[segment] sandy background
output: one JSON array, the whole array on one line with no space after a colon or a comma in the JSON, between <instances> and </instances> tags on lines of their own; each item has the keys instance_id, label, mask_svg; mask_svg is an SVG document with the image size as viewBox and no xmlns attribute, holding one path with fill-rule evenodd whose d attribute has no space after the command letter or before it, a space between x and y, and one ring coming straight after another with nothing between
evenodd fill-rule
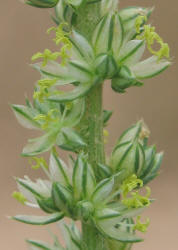
<instances>
[{"instance_id":1,"label":"sandy background","mask_svg":"<svg viewBox=\"0 0 178 250\"><path fill-rule=\"evenodd\" d=\"M122 6L141 4L145 6L151 6L155 5L156 9L152 17L153 24L156 24L158 31L170 45L174 63L172 67L161 75L151 80L147 80L144 87L129 89L128 93L124 95L120 95L113 93L108 83L105 86L105 107L115 111L109 126L110 134L110 139L107 148L108 152L123 129L143 117L152 132L150 142L157 144L159 150L165 150L164 163L162 167L162 174L157 180L152 182L152 194L157 200L145 214L151 218L151 224L148 232L145 236L145 241L134 246L134 250L178 250L178 240L178 171L177 149L178 143L178 85L176 79L176 55L178 51L177 43L178 27L177 19L178 13L178 4L177 0L168 1L164 0L155 1L151 0L139 1L129 1L123 0ZM38 79L39 75L29 66L31 55L39 50L41 51L45 48L53 48L53 44L45 32L52 24L48 16L48 11L43 11L28 7L22 4L17 0L1 0L0 7L0 117L0 145L1 151L0 163L1 167L0 182L0 249L5 250L23 250L28 249L23 239L28 238L45 239L49 238L46 228L33 227L8 220L5 216L31 212L30 210L17 203L11 196L12 191L16 189L15 183L12 177L25 175L36 176L41 174L30 169L26 159L21 158L19 155L23 146L32 133L20 127L17 123L7 103L13 103L24 104L24 94L31 95L35 81ZM53 227L54 231L57 229Z\"/></svg>"}]
</instances>

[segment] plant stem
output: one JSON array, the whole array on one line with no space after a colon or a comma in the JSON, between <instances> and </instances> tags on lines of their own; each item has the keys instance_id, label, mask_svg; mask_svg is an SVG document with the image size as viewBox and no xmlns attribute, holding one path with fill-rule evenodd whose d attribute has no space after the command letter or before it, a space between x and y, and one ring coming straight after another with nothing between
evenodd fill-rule
<instances>
[{"instance_id":1,"label":"plant stem","mask_svg":"<svg viewBox=\"0 0 178 250\"><path fill-rule=\"evenodd\" d=\"M102 111L103 113L102 106L102 84L97 84L90 92L86 98L86 112L83 120L82 121L82 127L87 128L87 134L85 137L88 143L88 147L86 151L89 157L89 161L92 166L97 174L96 167L97 163L103 163L105 159L104 153L103 130ZM78 12L77 21L75 25L75 29L85 36L87 39L91 41L92 35L95 28L100 18L100 3L96 2L97 3L87 4L87 6L81 6Z\"/></svg>"},{"instance_id":2,"label":"plant stem","mask_svg":"<svg viewBox=\"0 0 178 250\"><path fill-rule=\"evenodd\" d=\"M124 243L116 241L108 240L108 249L111 250L131 250L132 244L130 243Z\"/></svg>"},{"instance_id":3,"label":"plant stem","mask_svg":"<svg viewBox=\"0 0 178 250\"><path fill-rule=\"evenodd\" d=\"M96 167L98 162L99 163L104 163L105 157L104 151L103 130L103 120L102 99L102 88L103 90L102 84L100 84L93 88L89 94L86 98L86 114L85 118L88 125L88 151L89 161L93 167L97 175Z\"/></svg>"},{"instance_id":4,"label":"plant stem","mask_svg":"<svg viewBox=\"0 0 178 250\"><path fill-rule=\"evenodd\" d=\"M77 30L82 34L89 40L91 41L92 35L95 28L100 18L100 4L98 3L95 3L91 4L87 4L87 6L81 6L79 10L78 8L77 24L76 22L75 29Z\"/></svg>"},{"instance_id":5,"label":"plant stem","mask_svg":"<svg viewBox=\"0 0 178 250\"><path fill-rule=\"evenodd\" d=\"M97 177L97 163L104 163L105 161L104 145L103 134L103 117L102 96L102 92L103 88L102 84L96 84L90 92L86 98L86 111L83 120L81 121L82 127L86 133L85 137L87 140L88 145L86 151L88 155L88 159L95 172ZM79 14L78 12L77 22L74 29L78 30L82 34L89 40L91 41L92 34L94 29L100 18L99 3L94 3L96 4L91 4L84 8L81 7ZM94 225L82 223L83 248L85 250L111 250L109 249L116 250L110 247L105 239L102 235L97 229Z\"/></svg>"},{"instance_id":6,"label":"plant stem","mask_svg":"<svg viewBox=\"0 0 178 250\"><path fill-rule=\"evenodd\" d=\"M104 238L96 228L92 225L87 224L83 223L82 224L83 243L83 249L88 250L110 250L106 247L106 243Z\"/></svg>"},{"instance_id":7,"label":"plant stem","mask_svg":"<svg viewBox=\"0 0 178 250\"><path fill-rule=\"evenodd\" d=\"M87 134L88 135L84 137L87 139L88 145L86 152L88 153L89 161L91 165L94 169L97 175L97 162L103 163L105 159L104 152L103 130L102 107L102 84L96 84L90 92L86 98L86 112L84 117L82 121L82 127L86 128ZM84 8L80 8L80 13L78 13L77 23L75 28L89 40L91 41L92 34L94 29L100 18L99 11L99 3L94 3L96 4L91 4ZM104 238L94 226L95 225L90 225L82 223L82 231L84 246L83 248L86 250L107 250L105 240Z\"/></svg>"}]
</instances>

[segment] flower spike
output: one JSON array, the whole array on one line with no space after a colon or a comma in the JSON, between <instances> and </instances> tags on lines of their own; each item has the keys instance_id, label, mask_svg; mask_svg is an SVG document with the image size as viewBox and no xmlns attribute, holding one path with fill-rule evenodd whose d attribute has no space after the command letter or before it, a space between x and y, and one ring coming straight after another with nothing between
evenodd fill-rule
<instances>
[{"instance_id":1,"label":"flower spike","mask_svg":"<svg viewBox=\"0 0 178 250\"><path fill-rule=\"evenodd\" d=\"M125 93L127 88L134 86L143 86L143 80L157 75L163 71L170 65L169 56L169 47L155 31L155 27L146 24L153 9L139 7L135 6L122 9L118 9L119 0L22 0L32 6L42 8L50 8L55 7L52 19L57 26L48 29L47 34L54 32L53 40L58 49L54 52L48 49L32 55L33 66L40 74L40 78L36 83L32 101L26 99L26 105L11 105L16 117L21 125L26 128L38 130L43 135L29 140L27 144L23 149L22 156L28 157L33 169L42 169L46 178L33 181L27 176L23 178L16 178L18 190L11 195L24 205L39 209L47 215L39 216L17 215L12 218L25 224L44 225L57 222L66 242L65 247L60 244L56 236L53 236L54 244L48 244L42 241L28 240L30 249L62 250L93 250L97 249L120 250L131 250L132 244L144 240L136 235L136 230L145 233L149 224L149 218L142 224L140 215L153 201L150 197L151 192L149 187L145 186L158 175L163 153L156 153L156 147L148 144L149 131L142 119L124 131L117 141L109 157L105 155L104 145L107 141L108 134L106 126L113 112L102 109L102 91L105 80L110 80L112 89L119 93ZM58 152L58 148L67 151L65 155L69 160L68 164L61 159ZM148 58L142 60L146 46L152 55ZM49 165L41 154L50 152ZM80 221L82 226L80 232L75 224L76 221ZM58 222L67 217L72 223ZM155 42L161 47L157 51L155 48ZM146 195L141 193L144 186L146 190Z\"/></svg>"}]
</instances>

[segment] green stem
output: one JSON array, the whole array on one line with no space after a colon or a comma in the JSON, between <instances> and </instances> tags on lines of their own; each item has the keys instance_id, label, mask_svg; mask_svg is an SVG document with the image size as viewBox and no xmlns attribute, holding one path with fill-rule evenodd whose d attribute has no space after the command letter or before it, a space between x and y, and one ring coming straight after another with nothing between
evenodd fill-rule
<instances>
[{"instance_id":1,"label":"green stem","mask_svg":"<svg viewBox=\"0 0 178 250\"><path fill-rule=\"evenodd\" d=\"M104 238L100 233L93 225L85 224L83 222L82 226L83 242L83 249L86 250L110 250L106 247L106 243Z\"/></svg>"},{"instance_id":2,"label":"green stem","mask_svg":"<svg viewBox=\"0 0 178 250\"><path fill-rule=\"evenodd\" d=\"M132 244L130 243L124 243L116 241L110 240L108 240L108 249L111 250L131 250Z\"/></svg>"},{"instance_id":3,"label":"green stem","mask_svg":"<svg viewBox=\"0 0 178 250\"><path fill-rule=\"evenodd\" d=\"M92 35L97 23L99 22L100 18L100 4L96 2L97 3L88 4L83 7L83 6L78 10L77 23L76 21L75 29L79 31L82 34L89 40L91 41Z\"/></svg>"},{"instance_id":4,"label":"green stem","mask_svg":"<svg viewBox=\"0 0 178 250\"><path fill-rule=\"evenodd\" d=\"M87 139L88 145L86 152L88 155L90 164L91 164L97 176L97 163L104 163L105 161L104 145L103 134L103 109L102 96L103 84L96 84L90 92L86 98L86 110L85 115L81 123L82 130L84 128L85 138ZM94 3L89 5L82 7L79 11L75 28L89 40L91 41L92 34L100 18L99 3ZM122 249L128 250L128 248L114 248L114 245L108 244L108 240L106 240L103 236L97 229L94 225L82 223L83 248L85 250L117 250Z\"/></svg>"},{"instance_id":5,"label":"green stem","mask_svg":"<svg viewBox=\"0 0 178 250\"><path fill-rule=\"evenodd\" d=\"M82 128L86 128L85 132L86 132L85 138L87 139L88 145L86 152L88 153L89 161L92 166L97 174L97 162L103 163L105 159L104 150L103 132L102 107L102 84L97 84L90 92L86 98L86 112L84 117L81 123L82 124ZM75 28L89 40L91 41L92 34L100 18L99 9L99 3L94 3L83 7L79 11ZM82 225L83 242L85 250L107 250L106 245L105 239L93 225L83 224Z\"/></svg>"},{"instance_id":6,"label":"green stem","mask_svg":"<svg viewBox=\"0 0 178 250\"><path fill-rule=\"evenodd\" d=\"M102 112L102 84L97 84L90 92L86 98L86 111L85 116L81 123L83 128L87 129L83 131L88 135L84 135L88 143L88 147L86 151L88 154L90 163L95 170L96 174L97 174L96 166L98 162L103 163L105 159L104 152L103 131ZM75 29L85 36L87 39L91 41L92 35L95 28L100 18L100 5L99 1L94 3L88 4L80 7L78 11L77 21L75 25Z\"/></svg>"},{"instance_id":7,"label":"green stem","mask_svg":"<svg viewBox=\"0 0 178 250\"><path fill-rule=\"evenodd\" d=\"M86 98L86 112L85 121L88 125L88 152L89 160L95 171L98 163L104 163L105 159L104 149L103 132L103 119L102 98L102 91L103 87L102 84L100 84L93 88L89 94ZM97 170L96 173L97 175Z\"/></svg>"}]
</instances>

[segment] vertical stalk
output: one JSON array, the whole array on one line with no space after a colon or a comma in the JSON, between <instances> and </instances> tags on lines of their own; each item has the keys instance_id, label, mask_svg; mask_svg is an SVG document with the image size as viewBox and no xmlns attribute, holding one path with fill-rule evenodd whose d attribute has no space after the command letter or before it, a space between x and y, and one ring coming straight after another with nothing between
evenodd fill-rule
<instances>
[{"instance_id":1,"label":"vertical stalk","mask_svg":"<svg viewBox=\"0 0 178 250\"><path fill-rule=\"evenodd\" d=\"M103 132L103 112L102 101L103 97L102 96L103 88L102 84L96 84L86 97L86 110L84 118L81 122L82 128L86 128L86 133L85 138L87 139L88 145L86 151L88 154L88 159L90 163L95 171L97 176L97 163L104 163L105 159L104 147ZM78 30L82 34L91 42L92 34L100 18L100 3L95 3L93 4L89 4L83 8L82 6L78 12L77 22L74 29ZM83 248L85 250L109 250L111 249L107 242L100 232L97 229L94 225L82 223Z\"/></svg>"},{"instance_id":2,"label":"vertical stalk","mask_svg":"<svg viewBox=\"0 0 178 250\"><path fill-rule=\"evenodd\" d=\"M87 128L87 134L86 138L88 143L87 152L89 157L89 161L92 166L97 174L97 170L96 166L97 162L103 163L105 158L104 153L103 131L102 108L102 88L103 90L102 84L97 84L89 93L86 99L86 112L84 117L82 121L82 127ZM75 28L89 40L91 41L93 31L100 18L99 7L99 2L94 4L90 4L80 9L78 14L77 21ZM104 238L94 226L95 225L90 225L82 223L82 227L83 243L84 244L83 249L88 250L107 250L106 243Z\"/></svg>"},{"instance_id":3,"label":"vertical stalk","mask_svg":"<svg viewBox=\"0 0 178 250\"><path fill-rule=\"evenodd\" d=\"M102 110L102 84L97 84L89 93L86 99L86 112L84 117L82 121L82 127L86 128L87 134L88 135L84 135L87 140L88 144L88 148L86 150L88 154L90 163L96 172L96 166L97 162L103 163L105 158L104 153L103 133ZM96 2L97 3L89 3L85 6L81 6L78 12L77 21L75 25L75 29L85 36L91 42L93 32L100 18L100 3Z\"/></svg>"},{"instance_id":4,"label":"vertical stalk","mask_svg":"<svg viewBox=\"0 0 178 250\"><path fill-rule=\"evenodd\" d=\"M102 84L100 84L93 88L86 98L86 111L85 122L87 122L88 126L88 151L89 161L97 173L96 168L96 166L98 162L103 163L105 159L104 150L103 133L103 129L102 98L102 91L103 87Z\"/></svg>"},{"instance_id":5,"label":"vertical stalk","mask_svg":"<svg viewBox=\"0 0 178 250\"><path fill-rule=\"evenodd\" d=\"M106 247L106 243L104 238L100 233L93 225L85 224L83 222L82 226L83 240L83 249L88 250L110 250Z\"/></svg>"},{"instance_id":6,"label":"vertical stalk","mask_svg":"<svg viewBox=\"0 0 178 250\"><path fill-rule=\"evenodd\" d=\"M132 244L130 243L124 243L116 241L108 240L108 249L111 250L131 250Z\"/></svg>"},{"instance_id":7,"label":"vertical stalk","mask_svg":"<svg viewBox=\"0 0 178 250\"><path fill-rule=\"evenodd\" d=\"M88 159L97 176L97 162L103 163L105 158L104 150L103 133L103 129L102 106L102 92L103 86L100 84L94 87L90 92L86 98L86 111L84 119L82 122L82 125L87 127L88 129L87 135L88 147L87 146ZM82 223L83 248L83 249L88 250L109 250L107 243L105 239L97 229L94 225Z\"/></svg>"},{"instance_id":8,"label":"vertical stalk","mask_svg":"<svg viewBox=\"0 0 178 250\"><path fill-rule=\"evenodd\" d=\"M91 40L93 32L96 26L96 25L100 19L100 3L88 3L85 7L81 6L78 10L78 12L77 21L75 25L75 29L79 31L82 34L89 40Z\"/></svg>"}]
</instances>

